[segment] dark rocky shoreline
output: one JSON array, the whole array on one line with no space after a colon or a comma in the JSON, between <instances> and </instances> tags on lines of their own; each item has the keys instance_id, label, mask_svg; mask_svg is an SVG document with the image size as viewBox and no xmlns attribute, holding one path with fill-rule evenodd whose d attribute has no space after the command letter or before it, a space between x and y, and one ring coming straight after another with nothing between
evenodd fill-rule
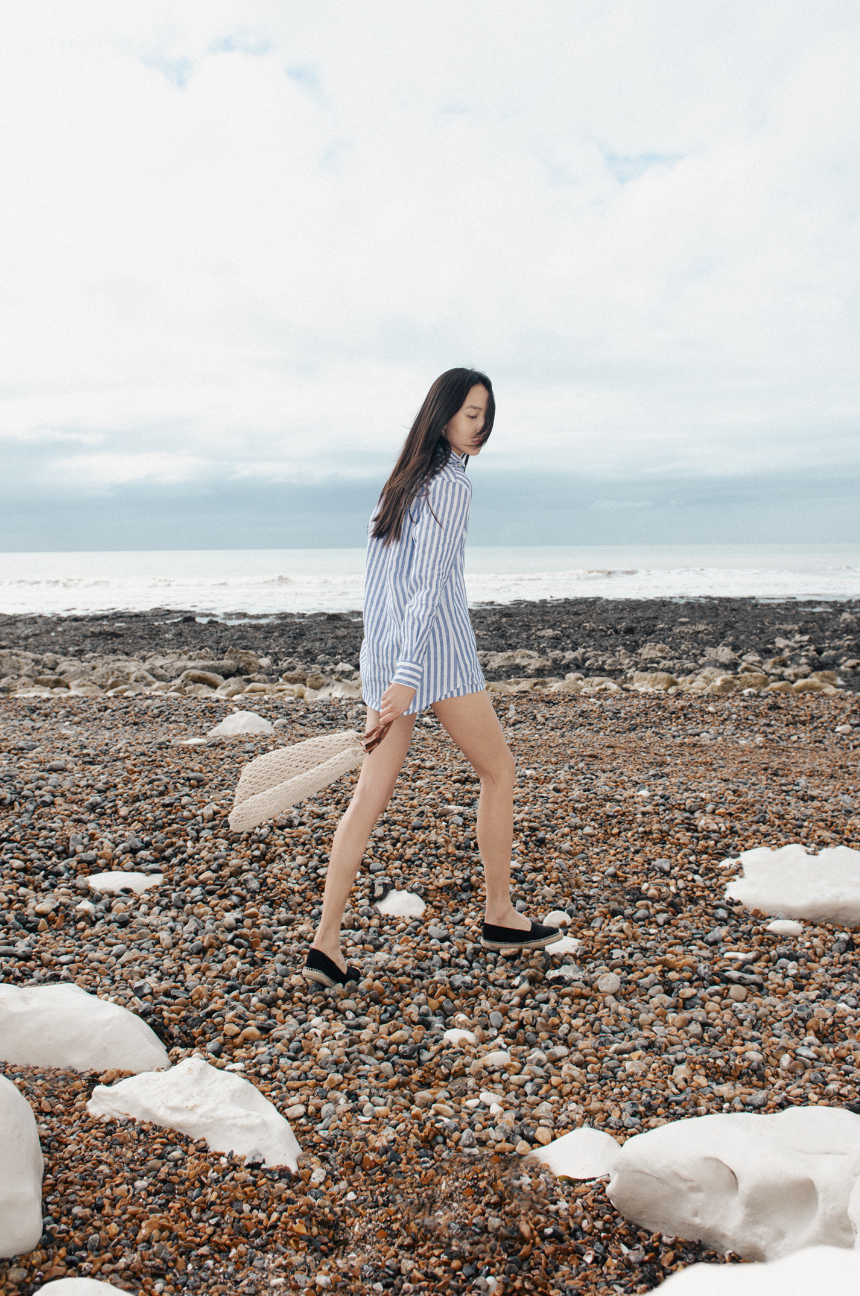
<instances>
[{"instance_id":1,"label":"dark rocky shoreline","mask_svg":"<svg viewBox=\"0 0 860 1296\"><path fill-rule=\"evenodd\" d=\"M758 658L771 677L787 670L798 676L823 670L838 671L841 687L860 690L860 599L837 603L766 602L729 598L690 601L582 599L483 605L472 610L472 619L483 664L495 655L524 649L538 654L527 675L560 677L574 670L615 680L643 669L688 673L711 665L733 669L746 658ZM361 612L246 617L239 614L221 619L198 617L196 613L155 609L145 613L120 612L81 616L0 616L0 649L66 657L90 654L146 658L160 651L221 660L234 648L271 660L274 672L316 666L325 673L345 661L357 666L363 630ZM523 675L523 663L493 663L487 678L504 680Z\"/></svg>"}]
</instances>

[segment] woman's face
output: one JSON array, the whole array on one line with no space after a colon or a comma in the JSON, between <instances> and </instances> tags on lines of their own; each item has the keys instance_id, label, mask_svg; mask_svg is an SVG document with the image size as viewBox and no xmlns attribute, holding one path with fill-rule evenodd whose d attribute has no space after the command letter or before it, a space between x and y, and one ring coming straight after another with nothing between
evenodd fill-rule
<instances>
[{"instance_id":1,"label":"woman's face","mask_svg":"<svg viewBox=\"0 0 860 1296\"><path fill-rule=\"evenodd\" d=\"M453 451L460 455L474 456L479 454L482 448L481 438L485 421L488 398L487 389L481 384L476 384L470 390L462 407L448 423L445 435Z\"/></svg>"}]
</instances>

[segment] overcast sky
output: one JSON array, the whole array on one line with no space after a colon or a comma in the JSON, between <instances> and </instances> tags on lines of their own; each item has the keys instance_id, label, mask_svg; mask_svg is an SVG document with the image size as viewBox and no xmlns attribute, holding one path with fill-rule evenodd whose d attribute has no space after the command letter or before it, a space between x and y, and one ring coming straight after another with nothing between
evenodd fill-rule
<instances>
[{"instance_id":1,"label":"overcast sky","mask_svg":"<svg viewBox=\"0 0 860 1296\"><path fill-rule=\"evenodd\" d=\"M855 0L661 0L492 0L143 3L29 0L0 14L0 162L1 492L18 522L0 540L9 548L57 544L46 515L61 499L73 549L97 506L118 523L130 501L248 500L260 488L348 478L364 492L380 483L431 380L450 365L474 364L492 375L498 398L497 432L473 474L536 474L594 483L593 507L624 513L672 495L672 483L745 482L814 476L827 515L827 479L844 483L860 466L860 308L858 294L860 13Z\"/></svg>"}]
</instances>

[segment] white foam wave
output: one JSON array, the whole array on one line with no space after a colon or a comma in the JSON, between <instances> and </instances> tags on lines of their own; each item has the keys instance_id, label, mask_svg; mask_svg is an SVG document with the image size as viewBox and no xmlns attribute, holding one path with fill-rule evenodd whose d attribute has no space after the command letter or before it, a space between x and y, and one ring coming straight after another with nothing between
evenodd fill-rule
<instances>
[{"instance_id":1,"label":"white foam wave","mask_svg":"<svg viewBox=\"0 0 860 1296\"><path fill-rule=\"evenodd\" d=\"M216 551L29 554L3 554L0 578L0 611L10 614L64 615L163 608L167 612L194 612L202 617L359 610L363 601L364 550ZM696 546L687 548L589 549L584 547L528 548L471 548L467 550L467 588L471 604L579 597L692 599L723 596L774 599L833 600L855 598L860 594L860 551L839 546Z\"/></svg>"}]
</instances>

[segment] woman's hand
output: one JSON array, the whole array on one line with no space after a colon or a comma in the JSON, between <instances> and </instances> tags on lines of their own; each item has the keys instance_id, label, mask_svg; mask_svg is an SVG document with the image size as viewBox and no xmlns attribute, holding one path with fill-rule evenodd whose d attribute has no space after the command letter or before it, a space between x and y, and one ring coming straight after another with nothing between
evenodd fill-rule
<instances>
[{"instance_id":1,"label":"woman's hand","mask_svg":"<svg viewBox=\"0 0 860 1296\"><path fill-rule=\"evenodd\" d=\"M404 714L414 699L416 690L403 684L391 683L382 696L379 723L384 726L391 723Z\"/></svg>"}]
</instances>

